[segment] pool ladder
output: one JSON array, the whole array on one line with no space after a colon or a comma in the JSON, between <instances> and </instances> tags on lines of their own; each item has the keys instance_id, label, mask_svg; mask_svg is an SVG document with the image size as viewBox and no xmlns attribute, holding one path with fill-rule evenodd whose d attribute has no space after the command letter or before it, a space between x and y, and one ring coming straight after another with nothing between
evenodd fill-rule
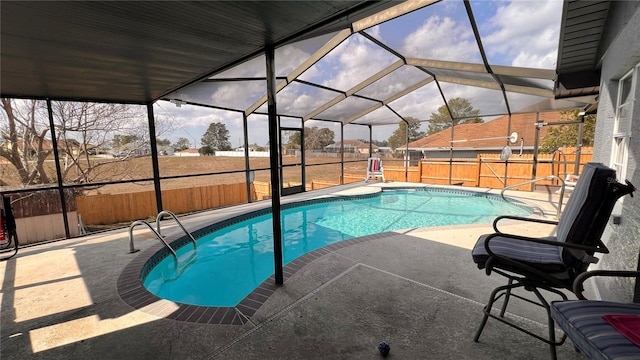
<instances>
[{"instance_id":1,"label":"pool ladder","mask_svg":"<svg viewBox=\"0 0 640 360\"><path fill-rule=\"evenodd\" d=\"M176 252L169 244L161 234L160 222L165 215L168 215L174 219L179 226L190 239L194 246L194 250L197 250L197 244L195 238L186 229L173 212L166 210L159 212L156 218L156 226L157 230L148 222L144 220L137 220L132 223L129 228L129 232L130 248L129 253L134 253L140 251L134 247L134 240L133 231L136 226L141 225L147 226L154 234L157 239L160 240L169 251L174 258L177 265L178 257Z\"/></svg>"},{"instance_id":2,"label":"pool ladder","mask_svg":"<svg viewBox=\"0 0 640 360\"><path fill-rule=\"evenodd\" d=\"M505 197L505 191L514 188L524 185L536 183L536 182L546 180L558 180L561 184L561 191L559 197L556 214L556 218L559 219L561 214L563 202L564 192L565 190L564 179L561 178L555 175L549 175L549 176L538 178L504 187L501 191L500 196L501 194L502 199L508 202L513 202L507 197ZM532 206L534 209L539 211L541 215L545 215L545 211L540 207L536 206Z\"/></svg>"},{"instance_id":3,"label":"pool ladder","mask_svg":"<svg viewBox=\"0 0 640 360\"><path fill-rule=\"evenodd\" d=\"M554 174L554 169L555 157L556 153L559 153L563 160L562 164L564 165L564 173L566 177L567 171L567 163L566 156L562 150L556 149L552 155L552 159L551 166L552 174L548 176L534 179L516 184L504 187L501 192L501 196L505 201L510 202L505 196L504 194L506 190L529 184L533 184L539 181L550 180L556 180L560 183L559 196L557 210L556 215L556 219L559 219L561 215L566 185L564 179ZM544 211L541 207L534 206L534 209L538 209L542 216L546 213Z\"/></svg>"}]
</instances>

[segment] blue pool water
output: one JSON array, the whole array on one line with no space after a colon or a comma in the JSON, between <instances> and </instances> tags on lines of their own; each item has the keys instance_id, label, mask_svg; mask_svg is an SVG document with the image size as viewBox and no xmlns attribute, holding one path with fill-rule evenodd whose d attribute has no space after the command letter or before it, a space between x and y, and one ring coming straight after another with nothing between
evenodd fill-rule
<instances>
[{"instance_id":1,"label":"blue pool water","mask_svg":"<svg viewBox=\"0 0 640 360\"><path fill-rule=\"evenodd\" d=\"M492 222L497 215L528 215L530 211L507 203L496 197L439 191L435 189L416 191L384 191L378 196L349 200L331 201L290 208L282 211L283 255L285 264L306 253L333 243L356 237L394 230L422 227ZM271 214L251 218L218 230L197 239L198 247L195 253L192 245L183 246L177 251L179 258L177 270L173 257L167 257L152 269L144 280L144 285L149 291L162 298L183 303L204 306L234 306L274 272L272 226Z\"/></svg>"}]
</instances>

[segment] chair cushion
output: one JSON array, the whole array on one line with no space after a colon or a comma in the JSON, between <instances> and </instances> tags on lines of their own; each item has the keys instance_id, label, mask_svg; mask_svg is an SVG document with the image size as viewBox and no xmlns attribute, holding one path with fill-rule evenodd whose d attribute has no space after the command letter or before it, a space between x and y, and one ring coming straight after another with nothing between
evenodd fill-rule
<instances>
[{"instance_id":1,"label":"chair cushion","mask_svg":"<svg viewBox=\"0 0 640 360\"><path fill-rule=\"evenodd\" d=\"M519 240L503 236L497 236L490 241L490 248L495 254L500 255L529 264L535 264L538 269L557 272L567 270L562 260L560 247L551 245ZM472 251L472 258L479 268L484 268L485 263L489 257L484 246L485 240L490 234L485 234L480 237L476 243ZM551 240L555 240L555 237L549 236L541 239Z\"/></svg>"},{"instance_id":2,"label":"chair cushion","mask_svg":"<svg viewBox=\"0 0 640 360\"><path fill-rule=\"evenodd\" d=\"M612 198L611 194L607 192L610 181L616 179L615 170L599 163L589 163L584 166L583 171L569 199L558 224L557 231L558 241L572 243L593 245L599 240L610 215L609 205L612 207L617 197ZM565 250L565 261L570 262L569 253L579 260L583 258L585 252L578 250Z\"/></svg>"},{"instance_id":3,"label":"chair cushion","mask_svg":"<svg viewBox=\"0 0 640 360\"><path fill-rule=\"evenodd\" d=\"M628 304L602 301L577 300L573 301L559 301L551 303L551 316L573 342L584 354L588 359L640 359L640 348L628 339L605 320L602 315L640 315L640 304Z\"/></svg>"}]
</instances>

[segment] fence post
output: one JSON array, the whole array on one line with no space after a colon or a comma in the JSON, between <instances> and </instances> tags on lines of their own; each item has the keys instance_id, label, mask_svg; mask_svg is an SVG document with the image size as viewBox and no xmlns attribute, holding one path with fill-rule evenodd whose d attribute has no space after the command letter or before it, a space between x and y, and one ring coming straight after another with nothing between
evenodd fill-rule
<instances>
[{"instance_id":1,"label":"fence post","mask_svg":"<svg viewBox=\"0 0 640 360\"><path fill-rule=\"evenodd\" d=\"M476 187L480 187L481 173L481 169L482 155L478 154L476 160L476 165L477 169L476 174L477 172L476 181Z\"/></svg>"}]
</instances>

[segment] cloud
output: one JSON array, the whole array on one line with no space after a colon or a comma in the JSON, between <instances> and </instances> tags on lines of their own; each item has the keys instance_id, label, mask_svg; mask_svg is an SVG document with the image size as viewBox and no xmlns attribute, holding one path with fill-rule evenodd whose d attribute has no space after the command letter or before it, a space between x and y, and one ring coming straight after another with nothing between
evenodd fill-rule
<instances>
[{"instance_id":1,"label":"cloud","mask_svg":"<svg viewBox=\"0 0 640 360\"><path fill-rule=\"evenodd\" d=\"M454 61L475 62L480 60L479 53L473 33L469 27L456 22L455 20L449 17L431 16L415 31L406 37L403 44L402 53L408 56L418 58Z\"/></svg>"},{"instance_id":2,"label":"cloud","mask_svg":"<svg viewBox=\"0 0 640 360\"><path fill-rule=\"evenodd\" d=\"M438 107L442 106L444 103L434 82L432 82L401 98L389 104L392 109L399 113L404 117L410 116L422 120L428 119L431 113L437 111Z\"/></svg>"},{"instance_id":3,"label":"cloud","mask_svg":"<svg viewBox=\"0 0 640 360\"><path fill-rule=\"evenodd\" d=\"M319 68L323 73L324 79L320 82L324 85L341 90L347 90L383 69L399 59L358 34L354 34L342 43L320 61Z\"/></svg>"},{"instance_id":4,"label":"cloud","mask_svg":"<svg viewBox=\"0 0 640 360\"><path fill-rule=\"evenodd\" d=\"M391 96L399 93L411 86L429 77L429 75L412 66L403 66L390 74L377 81L370 86L358 92L358 94L380 100L385 100Z\"/></svg>"},{"instance_id":5,"label":"cloud","mask_svg":"<svg viewBox=\"0 0 640 360\"><path fill-rule=\"evenodd\" d=\"M448 100L455 98L463 98L469 100L474 109L480 110L480 116L487 115L502 114L507 111L502 91L483 88L446 83L442 83L442 90Z\"/></svg>"},{"instance_id":6,"label":"cloud","mask_svg":"<svg viewBox=\"0 0 640 360\"><path fill-rule=\"evenodd\" d=\"M544 1L514 1L497 6L496 14L488 20L487 28L494 29L489 34L483 37L483 43L490 59L506 59L499 62L503 64L511 59L510 65L541 68L554 68L557 57L560 21L562 10L562 1L556 0L548 0Z\"/></svg>"},{"instance_id":7,"label":"cloud","mask_svg":"<svg viewBox=\"0 0 640 360\"><path fill-rule=\"evenodd\" d=\"M294 82L281 91L277 95L277 112L284 115L301 116L306 115L335 97L337 93L297 83ZM263 113L267 112L267 105L263 104L257 111Z\"/></svg>"},{"instance_id":8,"label":"cloud","mask_svg":"<svg viewBox=\"0 0 640 360\"><path fill-rule=\"evenodd\" d=\"M521 0L511 2L501 1L478 8L477 19L490 63L527 67L555 68L562 0L533 1ZM399 38L408 33L397 48L406 57L481 63L476 41L464 13L446 8L429 8L422 14L414 12L410 22L400 19L392 27L377 26L366 31L378 39ZM347 90L399 59L359 34L354 34L305 72L300 78L342 90ZM282 113L302 116L322 105L337 95L327 90L316 89L293 82L278 94L278 110ZM405 117L410 116L425 120L443 104L442 97L433 82L392 103L391 107ZM241 108L265 94L265 82L245 82L218 88L197 94L200 99L206 93L206 100L216 105ZM234 144L242 134L242 117L235 113L214 112L209 109L198 109L177 114L180 123L197 133L198 140L211 122L222 122L233 126L231 138ZM463 97L471 100L474 107L487 114L505 110L502 95L485 89L442 83L446 98ZM320 39L312 44L291 44L276 50L276 64L279 76L290 74L319 47ZM409 71L405 67L373 86L362 91L362 95L384 98L403 90L424 75ZM267 118L250 116L250 143L267 144ZM226 74L245 77L264 76L264 57L261 56ZM343 102L332 111L340 116L340 109L350 102ZM523 105L517 96L517 104L511 104L512 110ZM369 115L373 120L384 116L377 113ZM381 131L376 130L377 138Z\"/></svg>"},{"instance_id":9,"label":"cloud","mask_svg":"<svg viewBox=\"0 0 640 360\"><path fill-rule=\"evenodd\" d=\"M225 124L230 132L230 140L235 147L239 139L243 139L243 133L242 114L240 113L189 105L184 105L179 108L168 102L160 101L155 104L154 109L157 118L168 118L175 126L162 136L174 141L181 137L185 137L191 141L199 144L202 136L210 124L218 122ZM264 143L266 143L267 135L267 131L260 131L264 136ZM251 132L256 129L255 127L251 127Z\"/></svg>"},{"instance_id":10,"label":"cloud","mask_svg":"<svg viewBox=\"0 0 640 360\"><path fill-rule=\"evenodd\" d=\"M305 51L295 46L295 43L276 50L275 61L278 76L287 76L290 74L312 55L312 54ZM312 77L316 75L318 70L313 66L307 70L307 75Z\"/></svg>"}]
</instances>

